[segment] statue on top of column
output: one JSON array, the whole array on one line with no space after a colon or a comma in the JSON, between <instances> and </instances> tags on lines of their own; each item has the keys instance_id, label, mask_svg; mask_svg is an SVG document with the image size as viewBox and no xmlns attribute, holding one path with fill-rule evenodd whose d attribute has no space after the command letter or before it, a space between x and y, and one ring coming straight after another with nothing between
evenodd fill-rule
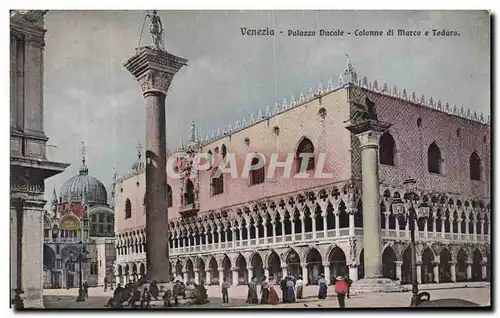
<instances>
[{"instance_id":1,"label":"statue on top of column","mask_svg":"<svg viewBox=\"0 0 500 318\"><path fill-rule=\"evenodd\" d=\"M158 49L164 49L162 41L163 37L163 28L160 17L157 15L157 11L153 10L152 14L147 13L146 17L149 18L150 24L150 32L154 46Z\"/></svg>"}]
</instances>

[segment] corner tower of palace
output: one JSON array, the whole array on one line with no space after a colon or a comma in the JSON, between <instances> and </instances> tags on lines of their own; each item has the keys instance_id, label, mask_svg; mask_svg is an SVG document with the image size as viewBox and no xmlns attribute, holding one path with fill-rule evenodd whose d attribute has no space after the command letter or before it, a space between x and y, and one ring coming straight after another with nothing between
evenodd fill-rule
<instances>
[{"instance_id":1,"label":"corner tower of palace","mask_svg":"<svg viewBox=\"0 0 500 318\"><path fill-rule=\"evenodd\" d=\"M383 276L404 283L410 281L409 228L400 228L392 209L392 200L404 197L404 181L408 178L416 179L420 199L431 207L431 217L416 230L418 281L423 282L440 282L489 279L490 261L490 135L489 118L441 102L401 90L363 78L359 80L353 65L349 61L336 87L330 79L327 85L287 101L223 128L199 140L193 123L189 143L169 153L212 153L212 168L178 180L167 176L168 186L167 190L170 262L173 276L186 280L219 285L224 277L234 285L245 284L250 277L302 275L307 283L314 285L322 272L329 281L335 274L348 274L353 281L364 277L363 210L361 187L361 156L359 139L344 127L356 110L353 100L369 100L375 104L379 120L393 124L379 140L380 210L380 229ZM125 282L146 272L145 246L144 169L136 163L133 168L117 181L115 202L117 258L115 269L116 279ZM272 178L268 178L266 169L254 171L246 178L232 178L228 173L216 178L215 170L226 153L235 153L238 167L244 164L244 153L257 152L265 154L268 162L271 153L279 153L279 162L285 161L288 153L295 154L291 177L298 172L300 153L314 153L315 159L308 167L318 166L318 154L325 153L324 173L330 173L333 177L321 179L311 177L307 179L282 178L283 168L278 168ZM174 171L190 171L191 163L177 161Z\"/></svg>"}]
</instances>

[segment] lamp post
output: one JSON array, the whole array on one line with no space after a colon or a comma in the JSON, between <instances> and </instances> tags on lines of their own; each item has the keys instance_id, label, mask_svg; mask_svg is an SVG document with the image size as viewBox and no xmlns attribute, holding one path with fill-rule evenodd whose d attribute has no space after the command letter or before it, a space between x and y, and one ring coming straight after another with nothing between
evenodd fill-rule
<instances>
[{"instance_id":1,"label":"lamp post","mask_svg":"<svg viewBox=\"0 0 500 318\"><path fill-rule=\"evenodd\" d=\"M78 262L79 266L79 287L78 296L76 300L78 302L85 301L85 293L83 289L82 278L82 262L86 262L86 256L87 252L84 245L83 245L82 241L78 241L78 254L75 256L72 251L71 253L70 251L70 258L73 263L74 263Z\"/></svg>"},{"instance_id":2,"label":"lamp post","mask_svg":"<svg viewBox=\"0 0 500 318\"><path fill-rule=\"evenodd\" d=\"M404 183L406 191L404 197L404 201L397 198L393 204L393 213L397 216L400 226L405 227L407 222L409 222L409 226L411 243L411 263L412 285L412 295L410 307L416 307L420 304L422 295L418 292L417 269L415 239L415 223L423 222L429 217L430 208L424 204L417 206L417 202L419 199L418 195L415 190L415 186L416 182L415 179L407 179Z\"/></svg>"}]
</instances>

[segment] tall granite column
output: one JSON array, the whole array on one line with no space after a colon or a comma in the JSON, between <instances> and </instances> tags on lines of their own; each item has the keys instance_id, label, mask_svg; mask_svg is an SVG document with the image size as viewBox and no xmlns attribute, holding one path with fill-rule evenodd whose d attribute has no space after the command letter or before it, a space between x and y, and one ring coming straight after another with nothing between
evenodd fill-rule
<instances>
[{"instance_id":1,"label":"tall granite column","mask_svg":"<svg viewBox=\"0 0 500 318\"><path fill-rule=\"evenodd\" d=\"M169 86L174 76L182 66L186 65L187 60L171 54L163 50L145 46L136 49L136 54L123 64L139 82L142 90L146 108L146 238L147 281L155 280L161 283L168 283L170 279L168 241L167 185L166 166L166 117L165 100Z\"/></svg>"},{"instance_id":2,"label":"tall granite column","mask_svg":"<svg viewBox=\"0 0 500 318\"><path fill-rule=\"evenodd\" d=\"M379 177L378 168L379 160L378 156L380 136L391 126L388 124L373 120L367 120L360 123L348 126L347 129L356 135L360 142L361 157L362 183L363 220L364 236L364 261L365 279L370 279L383 277L382 266L380 215L379 184Z\"/></svg>"}]
</instances>

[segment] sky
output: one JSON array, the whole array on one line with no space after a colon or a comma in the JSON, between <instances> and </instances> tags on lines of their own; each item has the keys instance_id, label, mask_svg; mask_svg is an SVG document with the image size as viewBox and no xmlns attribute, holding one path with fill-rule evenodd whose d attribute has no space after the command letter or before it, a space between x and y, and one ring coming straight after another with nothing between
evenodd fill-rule
<instances>
[{"instance_id":1,"label":"sky","mask_svg":"<svg viewBox=\"0 0 500 318\"><path fill-rule=\"evenodd\" d=\"M488 12L482 11L159 11L164 29L165 47L169 52L187 59L187 64L175 76L167 96L167 148L179 148L181 136L188 142L190 122L195 121L202 136L249 117L251 113L282 102L318 86L321 81L325 87L330 77L336 85L340 74L344 70L348 53L359 79L363 77L403 89L421 95L486 114L490 114L490 28ZM50 11L45 15L46 43L44 62L44 122L49 144L58 146L51 159L72 164L64 172L46 180L46 199L51 200L53 186L57 192L66 180L77 174L81 163L81 141L86 143L86 161L90 174L100 180L109 188L115 168L119 175L130 169L137 157L137 144L145 145L145 109L139 84L123 65L137 46L151 43L147 21L141 36L141 29L146 11ZM456 30L460 36L375 37L347 35L343 37L318 37L319 29L353 32L357 29L386 31L391 28L413 30ZM253 29L269 28L275 30L275 36L241 36L242 27ZM289 30L316 30L316 37L286 36Z\"/></svg>"}]
</instances>

